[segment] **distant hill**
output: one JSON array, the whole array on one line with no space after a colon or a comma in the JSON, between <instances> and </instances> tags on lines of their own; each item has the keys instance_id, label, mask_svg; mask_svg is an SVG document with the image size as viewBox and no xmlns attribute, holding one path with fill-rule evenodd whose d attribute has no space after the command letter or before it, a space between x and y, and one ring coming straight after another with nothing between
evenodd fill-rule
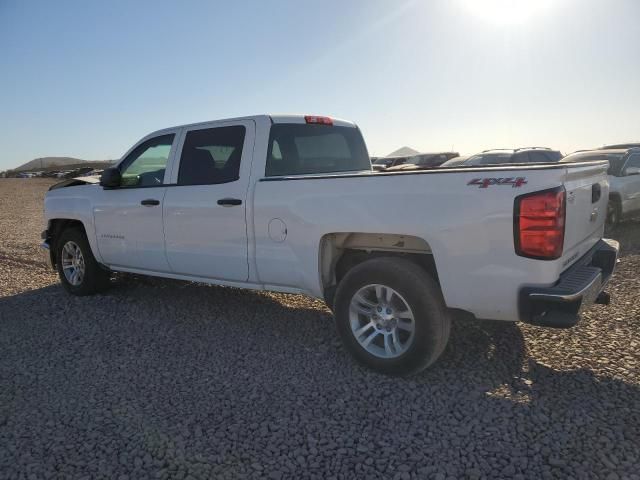
<instances>
[{"instance_id":1,"label":"distant hill","mask_svg":"<svg viewBox=\"0 0 640 480\"><path fill-rule=\"evenodd\" d=\"M20 171L49 170L63 168L80 168L84 166L91 167L103 167L113 162L113 160L102 160L90 161L69 157L42 157L30 161L14 169L14 171Z\"/></svg>"},{"instance_id":2,"label":"distant hill","mask_svg":"<svg viewBox=\"0 0 640 480\"><path fill-rule=\"evenodd\" d=\"M404 146L394 151L387 155L387 157L404 156L411 156L419 154L420 152L406 146Z\"/></svg>"}]
</instances>

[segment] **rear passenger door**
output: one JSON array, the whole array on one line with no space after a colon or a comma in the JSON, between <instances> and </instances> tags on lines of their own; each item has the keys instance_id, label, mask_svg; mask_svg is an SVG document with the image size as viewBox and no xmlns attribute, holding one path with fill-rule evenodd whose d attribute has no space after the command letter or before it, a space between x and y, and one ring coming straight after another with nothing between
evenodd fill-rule
<instances>
[{"instance_id":1,"label":"rear passenger door","mask_svg":"<svg viewBox=\"0 0 640 480\"><path fill-rule=\"evenodd\" d=\"M255 125L253 121L213 122L184 129L178 155L179 161L172 174L174 186L167 189L164 202L164 223L166 256L172 271L177 274L242 282L248 279L248 245L246 215L246 203L255 134Z\"/></svg>"}]
</instances>

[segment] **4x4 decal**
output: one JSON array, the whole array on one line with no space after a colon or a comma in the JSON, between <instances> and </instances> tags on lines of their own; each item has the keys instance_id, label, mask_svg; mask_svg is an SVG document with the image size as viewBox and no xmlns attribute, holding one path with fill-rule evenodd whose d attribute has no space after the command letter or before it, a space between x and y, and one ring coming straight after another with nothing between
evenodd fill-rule
<instances>
[{"instance_id":1,"label":"4x4 decal","mask_svg":"<svg viewBox=\"0 0 640 480\"><path fill-rule=\"evenodd\" d=\"M518 188L527 183L526 178L524 177L509 177L505 178L476 178L468 182L466 186L477 186L480 188L487 188L493 185L510 185L514 188Z\"/></svg>"}]
</instances>

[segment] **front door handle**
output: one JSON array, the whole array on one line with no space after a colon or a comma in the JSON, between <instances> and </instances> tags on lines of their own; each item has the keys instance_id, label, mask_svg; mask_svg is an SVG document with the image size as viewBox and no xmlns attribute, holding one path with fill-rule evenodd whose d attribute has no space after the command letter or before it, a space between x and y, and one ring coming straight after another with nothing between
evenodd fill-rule
<instances>
[{"instance_id":1,"label":"front door handle","mask_svg":"<svg viewBox=\"0 0 640 480\"><path fill-rule=\"evenodd\" d=\"M217 202L218 205L225 206L235 206L243 204L241 199L231 198L222 198L224 199L219 199Z\"/></svg>"},{"instance_id":2,"label":"front door handle","mask_svg":"<svg viewBox=\"0 0 640 480\"><path fill-rule=\"evenodd\" d=\"M160 201L155 199L146 199L141 201L141 205L148 206L156 206L160 204Z\"/></svg>"}]
</instances>

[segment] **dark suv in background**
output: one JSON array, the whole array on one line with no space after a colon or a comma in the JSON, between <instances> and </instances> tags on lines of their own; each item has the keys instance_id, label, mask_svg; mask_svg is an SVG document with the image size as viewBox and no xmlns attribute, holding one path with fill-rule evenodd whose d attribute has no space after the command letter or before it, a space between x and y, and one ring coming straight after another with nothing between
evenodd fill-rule
<instances>
[{"instance_id":1,"label":"dark suv in background","mask_svg":"<svg viewBox=\"0 0 640 480\"><path fill-rule=\"evenodd\" d=\"M433 153L420 153L409 156L385 157L372 159L372 166L374 170L387 170L391 169L392 171L401 170L413 170L426 169L439 166L451 158L458 157L460 153L454 152L437 152Z\"/></svg>"},{"instance_id":2,"label":"dark suv in background","mask_svg":"<svg viewBox=\"0 0 640 480\"><path fill-rule=\"evenodd\" d=\"M447 161L451 159L459 156L459 152L438 152L434 153L424 153L415 155L402 164L387 168L386 171L392 171L415 170L428 169L440 166Z\"/></svg>"},{"instance_id":3,"label":"dark suv in background","mask_svg":"<svg viewBox=\"0 0 640 480\"><path fill-rule=\"evenodd\" d=\"M394 156L392 157L374 157L371 159L374 170L379 170L403 164L413 157L409 156Z\"/></svg>"}]
</instances>

